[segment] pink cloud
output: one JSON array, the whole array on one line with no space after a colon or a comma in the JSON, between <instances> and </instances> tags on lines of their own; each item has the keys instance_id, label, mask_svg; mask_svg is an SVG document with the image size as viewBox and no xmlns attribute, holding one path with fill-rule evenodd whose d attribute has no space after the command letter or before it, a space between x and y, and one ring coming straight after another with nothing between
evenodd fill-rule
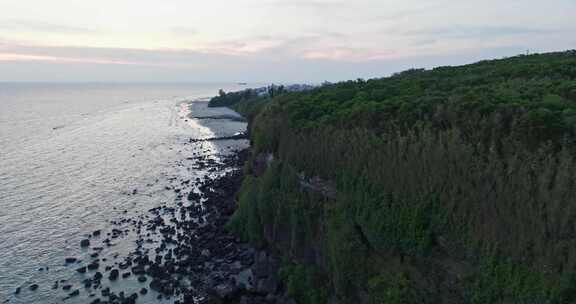
<instances>
[{"instance_id":1,"label":"pink cloud","mask_svg":"<svg viewBox=\"0 0 576 304\"><path fill-rule=\"evenodd\" d=\"M144 63L126 61L122 60L103 59L97 58L80 58L62 57L42 55L19 54L17 53L0 53L0 61L36 61L56 63L82 63L103 64L126 65L143 65Z\"/></svg>"},{"instance_id":2,"label":"pink cloud","mask_svg":"<svg viewBox=\"0 0 576 304\"><path fill-rule=\"evenodd\" d=\"M397 51L387 51L364 49L342 48L333 48L335 49L323 50L319 50L307 51L303 53L302 57L306 59L326 60L343 61L348 61L357 62L390 59L399 58Z\"/></svg>"},{"instance_id":3,"label":"pink cloud","mask_svg":"<svg viewBox=\"0 0 576 304\"><path fill-rule=\"evenodd\" d=\"M137 49L115 48L86 47L78 46L51 46L29 43L20 43L15 41L3 40L0 37L0 62L42 62L66 64L77 64L82 63L108 65L135 65L144 66L169 67L198 66L210 55L195 51L180 49Z\"/></svg>"}]
</instances>

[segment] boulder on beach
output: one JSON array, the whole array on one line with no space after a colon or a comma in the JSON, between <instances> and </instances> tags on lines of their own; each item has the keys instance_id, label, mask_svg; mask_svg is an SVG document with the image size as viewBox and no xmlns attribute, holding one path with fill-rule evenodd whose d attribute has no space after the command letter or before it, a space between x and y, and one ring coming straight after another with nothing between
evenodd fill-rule
<instances>
[{"instance_id":1,"label":"boulder on beach","mask_svg":"<svg viewBox=\"0 0 576 304\"><path fill-rule=\"evenodd\" d=\"M99 268L99 263L95 261L87 265L88 270L95 270Z\"/></svg>"},{"instance_id":2,"label":"boulder on beach","mask_svg":"<svg viewBox=\"0 0 576 304\"><path fill-rule=\"evenodd\" d=\"M115 269L114 269L110 272L109 276L109 280L111 280L112 281L117 279L119 275L119 270Z\"/></svg>"},{"instance_id":3,"label":"boulder on beach","mask_svg":"<svg viewBox=\"0 0 576 304\"><path fill-rule=\"evenodd\" d=\"M230 300L237 296L239 292L240 291L238 287L233 284L229 283L222 283L213 288L213 292L217 297L223 300Z\"/></svg>"},{"instance_id":4,"label":"boulder on beach","mask_svg":"<svg viewBox=\"0 0 576 304\"><path fill-rule=\"evenodd\" d=\"M68 263L73 263L77 261L78 260L74 257L67 257L66 259L65 257L65 262Z\"/></svg>"}]
</instances>

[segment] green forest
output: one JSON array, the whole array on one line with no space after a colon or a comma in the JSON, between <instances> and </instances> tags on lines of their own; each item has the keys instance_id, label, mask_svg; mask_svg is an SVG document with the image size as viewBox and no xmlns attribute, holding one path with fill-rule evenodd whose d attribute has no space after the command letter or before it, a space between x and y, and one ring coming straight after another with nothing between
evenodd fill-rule
<instances>
[{"instance_id":1,"label":"green forest","mask_svg":"<svg viewBox=\"0 0 576 304\"><path fill-rule=\"evenodd\" d=\"M303 303L576 303L576 50L483 61L465 66L407 70L385 78L349 81L326 85L304 92L272 91L260 97L251 90L229 93L222 92L210 102L211 106L231 107L248 118L253 157L245 166L246 175L238 197L238 209L226 227L246 240L270 248L282 255L284 261L280 273L291 296Z\"/></svg>"}]
</instances>

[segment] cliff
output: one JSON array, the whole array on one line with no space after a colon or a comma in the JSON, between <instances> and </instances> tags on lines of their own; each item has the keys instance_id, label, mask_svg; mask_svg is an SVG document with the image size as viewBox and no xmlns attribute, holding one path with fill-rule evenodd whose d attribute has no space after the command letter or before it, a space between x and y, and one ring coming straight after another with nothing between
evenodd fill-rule
<instances>
[{"instance_id":1,"label":"cliff","mask_svg":"<svg viewBox=\"0 0 576 304\"><path fill-rule=\"evenodd\" d=\"M245 239L273 249L285 259L279 273L286 283L288 293L302 303L569 303L576 300L576 167L575 153L576 125L576 51L497 59L459 67L444 67L431 70L410 70L387 78L351 81L323 86L307 92L284 93L273 96L244 96L226 104L248 116L253 153L238 200L238 208L227 227ZM220 94L219 102L226 100L226 94Z\"/></svg>"}]
</instances>

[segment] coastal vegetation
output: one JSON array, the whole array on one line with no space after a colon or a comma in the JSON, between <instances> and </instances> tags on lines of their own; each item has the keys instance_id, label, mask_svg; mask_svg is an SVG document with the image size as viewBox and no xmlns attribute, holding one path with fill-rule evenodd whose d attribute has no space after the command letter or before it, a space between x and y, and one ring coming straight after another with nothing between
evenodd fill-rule
<instances>
[{"instance_id":1,"label":"coastal vegetation","mask_svg":"<svg viewBox=\"0 0 576 304\"><path fill-rule=\"evenodd\" d=\"M246 240L275 250L285 259L280 274L287 286L287 291L300 303L419 303L574 303L576 297L576 50L485 61L463 66L408 70L386 78L350 81L321 86L306 92L276 92L256 96L248 91L219 94L210 105L231 107L248 117L253 158L245 166L246 175L238 199L238 209L226 227Z\"/></svg>"}]
</instances>

